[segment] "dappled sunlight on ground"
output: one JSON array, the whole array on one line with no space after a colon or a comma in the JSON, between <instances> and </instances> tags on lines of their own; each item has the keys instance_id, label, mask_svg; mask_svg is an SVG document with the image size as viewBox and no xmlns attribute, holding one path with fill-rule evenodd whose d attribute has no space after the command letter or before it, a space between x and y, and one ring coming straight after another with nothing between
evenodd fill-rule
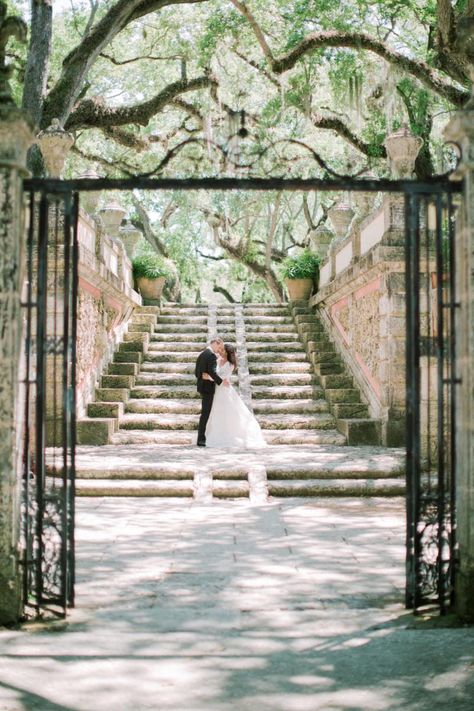
<instances>
[{"instance_id":1,"label":"dappled sunlight on ground","mask_svg":"<svg viewBox=\"0 0 474 711\"><path fill-rule=\"evenodd\" d=\"M0 633L0 710L11 711L30 709L89 711L228 711L284 711L410 709L418 711L453 708L462 711L472 708L474 649L474 629L419 629L403 606L404 570L404 500L291 499L254 507L247 501L216 502L208 507L191 501L144 499L89 499L77 501L78 578L77 605L67 624L52 629L37 627Z\"/></svg>"}]
</instances>

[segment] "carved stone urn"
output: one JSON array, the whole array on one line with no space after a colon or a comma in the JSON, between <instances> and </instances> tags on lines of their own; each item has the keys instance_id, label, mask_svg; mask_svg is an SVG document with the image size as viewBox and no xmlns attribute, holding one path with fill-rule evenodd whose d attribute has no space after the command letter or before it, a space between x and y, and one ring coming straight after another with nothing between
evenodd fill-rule
<instances>
[{"instance_id":1,"label":"carved stone urn","mask_svg":"<svg viewBox=\"0 0 474 711\"><path fill-rule=\"evenodd\" d=\"M142 232L134 226L131 222L127 221L119 230L118 236L125 248L128 257L131 261L134 256L136 247L139 241L142 236Z\"/></svg>"},{"instance_id":2,"label":"carved stone urn","mask_svg":"<svg viewBox=\"0 0 474 711\"><path fill-rule=\"evenodd\" d=\"M108 235L115 238L118 237L119 229L122 221L126 214L126 210L120 205L115 198L107 203L104 207L99 210L99 214L105 230Z\"/></svg>"},{"instance_id":3,"label":"carved stone urn","mask_svg":"<svg viewBox=\"0 0 474 711\"><path fill-rule=\"evenodd\" d=\"M334 233L327 225L323 224L318 227L311 230L309 234L311 245L314 251L324 260L328 253L330 244L334 238Z\"/></svg>"},{"instance_id":4,"label":"carved stone urn","mask_svg":"<svg viewBox=\"0 0 474 711\"><path fill-rule=\"evenodd\" d=\"M98 204L100 197L100 191L85 191L81 193L80 200L85 209L90 215L94 215L97 209ZM80 179L96 180L100 177L98 173L93 169L89 169L81 174L79 176Z\"/></svg>"},{"instance_id":5,"label":"carved stone urn","mask_svg":"<svg viewBox=\"0 0 474 711\"><path fill-rule=\"evenodd\" d=\"M332 224L337 237L340 240L344 238L351 223L354 215L354 212L350 206L346 198L343 198L328 210L328 215Z\"/></svg>"},{"instance_id":6,"label":"carved stone urn","mask_svg":"<svg viewBox=\"0 0 474 711\"><path fill-rule=\"evenodd\" d=\"M407 124L403 124L398 130L388 136L384 142L393 172L395 178L410 178L413 173L416 159L423 143L422 138L413 134Z\"/></svg>"},{"instance_id":7,"label":"carved stone urn","mask_svg":"<svg viewBox=\"0 0 474 711\"><path fill-rule=\"evenodd\" d=\"M61 177L67 155L74 142L74 136L62 127L58 118L54 118L49 127L39 133L37 137L37 144L39 145L43 158L45 166L50 177L55 178Z\"/></svg>"}]
</instances>

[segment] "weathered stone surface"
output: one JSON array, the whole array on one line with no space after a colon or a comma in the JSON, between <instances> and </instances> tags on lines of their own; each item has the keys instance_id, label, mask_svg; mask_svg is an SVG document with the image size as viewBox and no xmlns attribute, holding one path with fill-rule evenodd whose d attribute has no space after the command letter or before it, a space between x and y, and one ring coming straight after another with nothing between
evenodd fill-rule
<instances>
[{"instance_id":1,"label":"weathered stone surface","mask_svg":"<svg viewBox=\"0 0 474 711\"><path fill-rule=\"evenodd\" d=\"M132 388L135 383L135 377L126 375L107 375L101 377L101 388L113 388L128 389Z\"/></svg>"},{"instance_id":2,"label":"weathered stone surface","mask_svg":"<svg viewBox=\"0 0 474 711\"><path fill-rule=\"evenodd\" d=\"M123 416L124 412L124 405L120 402L96 402L88 404L87 413L89 418L112 418L117 419Z\"/></svg>"},{"instance_id":3,"label":"weathered stone surface","mask_svg":"<svg viewBox=\"0 0 474 711\"><path fill-rule=\"evenodd\" d=\"M95 398L97 401L108 402L127 402L129 395L129 388L96 388L95 393Z\"/></svg>"},{"instance_id":4,"label":"weathered stone surface","mask_svg":"<svg viewBox=\"0 0 474 711\"><path fill-rule=\"evenodd\" d=\"M92 445L97 446L109 444L111 442L113 433L116 431L117 421L112 418L90 418L92 419L83 418L77 422L77 443L81 445Z\"/></svg>"},{"instance_id":5,"label":"weathered stone surface","mask_svg":"<svg viewBox=\"0 0 474 711\"><path fill-rule=\"evenodd\" d=\"M337 419L337 428L346 438L348 445L376 445L380 443L381 439L381 422L371 419Z\"/></svg>"},{"instance_id":6,"label":"weathered stone surface","mask_svg":"<svg viewBox=\"0 0 474 711\"><path fill-rule=\"evenodd\" d=\"M136 376L138 373L138 367L139 367L137 363L125 363L115 363L109 364L108 369L108 375L129 375Z\"/></svg>"}]
</instances>

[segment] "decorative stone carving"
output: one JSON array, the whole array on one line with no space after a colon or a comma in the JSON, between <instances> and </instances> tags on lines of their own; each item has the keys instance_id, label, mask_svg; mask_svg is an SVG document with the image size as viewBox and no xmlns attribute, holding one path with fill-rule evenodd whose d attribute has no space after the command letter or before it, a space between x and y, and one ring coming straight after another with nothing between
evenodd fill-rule
<instances>
[{"instance_id":1,"label":"decorative stone carving","mask_svg":"<svg viewBox=\"0 0 474 711\"><path fill-rule=\"evenodd\" d=\"M337 237L339 239L344 238L355 213L344 196L339 202L328 210L328 215L330 219Z\"/></svg>"},{"instance_id":2,"label":"decorative stone carving","mask_svg":"<svg viewBox=\"0 0 474 711\"><path fill-rule=\"evenodd\" d=\"M134 226L131 222L127 221L119 230L119 238L123 244L125 248L127 255L131 260L133 259L136 247L139 241L142 236L142 232Z\"/></svg>"},{"instance_id":3,"label":"decorative stone carving","mask_svg":"<svg viewBox=\"0 0 474 711\"><path fill-rule=\"evenodd\" d=\"M81 204L84 208L90 215L94 215L97 209L98 204L100 196L100 191L86 191L81 193ZM98 173L93 169L89 169L81 174L79 176L80 179L96 180L100 177Z\"/></svg>"},{"instance_id":4,"label":"decorative stone carving","mask_svg":"<svg viewBox=\"0 0 474 711\"><path fill-rule=\"evenodd\" d=\"M50 177L57 178L61 177L67 155L74 142L74 136L62 128L59 119L53 118L50 126L46 129L38 134L37 142L41 150L47 171Z\"/></svg>"},{"instance_id":5,"label":"decorative stone carving","mask_svg":"<svg viewBox=\"0 0 474 711\"><path fill-rule=\"evenodd\" d=\"M403 124L400 129L391 134L386 138L384 143L389 157L394 177L399 178L410 178L413 173L416 159L424 141L420 137L413 134L407 124Z\"/></svg>"},{"instance_id":6,"label":"decorative stone carving","mask_svg":"<svg viewBox=\"0 0 474 711\"><path fill-rule=\"evenodd\" d=\"M317 254L324 260L328 254L329 246L334 237L334 233L329 229L327 225L323 224L315 229L311 230L309 235L312 247Z\"/></svg>"},{"instance_id":7,"label":"decorative stone carving","mask_svg":"<svg viewBox=\"0 0 474 711\"><path fill-rule=\"evenodd\" d=\"M27 27L24 21L20 18L16 16L7 16L7 3L2 1L0 3L0 104L13 104L13 101L9 81L13 71L13 67L6 64L6 48L8 41L11 37L22 43L26 43L27 33Z\"/></svg>"},{"instance_id":8,"label":"decorative stone carving","mask_svg":"<svg viewBox=\"0 0 474 711\"><path fill-rule=\"evenodd\" d=\"M107 203L105 207L98 211L106 232L112 237L117 237L121 223L126 214L126 210L120 205L116 199L113 199Z\"/></svg>"}]
</instances>

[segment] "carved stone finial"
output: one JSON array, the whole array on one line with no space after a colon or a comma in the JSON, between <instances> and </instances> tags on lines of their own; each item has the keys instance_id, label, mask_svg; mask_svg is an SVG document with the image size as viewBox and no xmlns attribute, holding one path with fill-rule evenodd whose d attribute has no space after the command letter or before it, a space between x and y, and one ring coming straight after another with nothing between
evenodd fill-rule
<instances>
[{"instance_id":1,"label":"carved stone finial","mask_svg":"<svg viewBox=\"0 0 474 711\"><path fill-rule=\"evenodd\" d=\"M416 159L423 143L423 139L413 134L407 124L403 124L398 130L387 136L384 143L396 178L410 178L413 173Z\"/></svg>"},{"instance_id":2,"label":"carved stone finial","mask_svg":"<svg viewBox=\"0 0 474 711\"><path fill-rule=\"evenodd\" d=\"M342 239L346 234L353 217L354 213L347 200L344 196L337 204L332 206L328 211L328 215L338 239Z\"/></svg>"},{"instance_id":3,"label":"carved stone finial","mask_svg":"<svg viewBox=\"0 0 474 711\"><path fill-rule=\"evenodd\" d=\"M124 225L120 227L119 232L119 238L122 242L125 248L127 255L130 259L133 259L135 252L136 247L139 241L142 236L142 232L138 229L128 220Z\"/></svg>"},{"instance_id":4,"label":"carved stone finial","mask_svg":"<svg viewBox=\"0 0 474 711\"><path fill-rule=\"evenodd\" d=\"M27 25L20 17L14 16L7 16L7 4L2 0L0 0L0 104L12 104L13 102L9 81L14 68L6 64L6 47L9 40L12 37L16 38L19 42L26 43L27 33Z\"/></svg>"},{"instance_id":5,"label":"carved stone finial","mask_svg":"<svg viewBox=\"0 0 474 711\"><path fill-rule=\"evenodd\" d=\"M99 214L105 230L110 237L117 237L121 223L126 214L126 210L120 205L116 199L111 199L99 212Z\"/></svg>"},{"instance_id":6,"label":"carved stone finial","mask_svg":"<svg viewBox=\"0 0 474 711\"><path fill-rule=\"evenodd\" d=\"M63 129L58 118L54 118L48 128L38 134L37 138L37 142L41 150L46 168L50 177L57 178L61 176L67 154L74 142L74 136Z\"/></svg>"},{"instance_id":7,"label":"carved stone finial","mask_svg":"<svg viewBox=\"0 0 474 711\"><path fill-rule=\"evenodd\" d=\"M334 233L329 228L327 224L322 224L316 228L311 230L309 234L311 245L316 253L324 260L327 256L330 244L334 238Z\"/></svg>"}]
</instances>

